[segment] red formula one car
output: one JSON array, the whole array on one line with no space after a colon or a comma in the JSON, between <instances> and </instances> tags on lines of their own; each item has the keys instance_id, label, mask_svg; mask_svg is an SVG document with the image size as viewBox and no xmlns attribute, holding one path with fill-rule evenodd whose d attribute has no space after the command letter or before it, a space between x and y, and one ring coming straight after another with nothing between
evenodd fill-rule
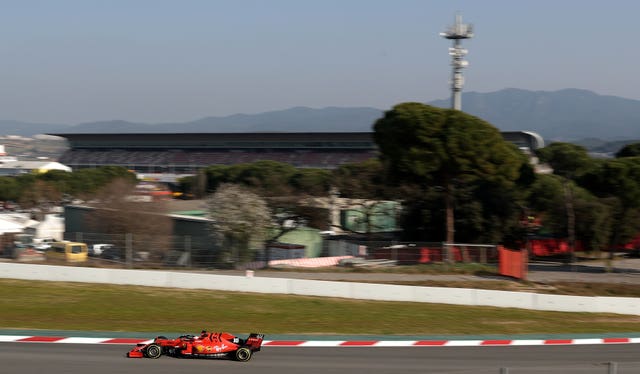
<instances>
[{"instance_id":1,"label":"red formula one car","mask_svg":"<svg viewBox=\"0 0 640 374\"><path fill-rule=\"evenodd\" d=\"M140 343L127 353L127 357L134 358L140 358L144 357L156 359L163 355L178 357L219 358L229 358L244 362L249 361L255 351L260 351L264 336L263 334L251 333L247 339L242 339L231 334L223 332L212 332L202 331L201 336L187 335L183 335L174 339L169 339L163 336L156 337L151 343Z\"/></svg>"}]
</instances>

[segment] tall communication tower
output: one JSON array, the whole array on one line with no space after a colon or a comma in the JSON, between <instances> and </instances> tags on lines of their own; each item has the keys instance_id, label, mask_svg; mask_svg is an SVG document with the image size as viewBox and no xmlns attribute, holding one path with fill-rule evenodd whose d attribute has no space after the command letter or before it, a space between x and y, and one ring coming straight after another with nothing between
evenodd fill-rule
<instances>
[{"instance_id":1,"label":"tall communication tower","mask_svg":"<svg viewBox=\"0 0 640 374\"><path fill-rule=\"evenodd\" d=\"M452 95L451 99L452 103L452 108L456 110L461 110L461 93L464 82L464 78L462 73L462 69L468 66L468 61L463 60L463 57L469 52L461 47L461 41L464 39L468 39L474 37L472 24L466 24L462 23L462 17L458 14L455 19L455 24L451 26L444 32L440 33L440 35L447 39L453 40L453 47L449 49L449 53L452 57L452 81L451 83Z\"/></svg>"}]
</instances>

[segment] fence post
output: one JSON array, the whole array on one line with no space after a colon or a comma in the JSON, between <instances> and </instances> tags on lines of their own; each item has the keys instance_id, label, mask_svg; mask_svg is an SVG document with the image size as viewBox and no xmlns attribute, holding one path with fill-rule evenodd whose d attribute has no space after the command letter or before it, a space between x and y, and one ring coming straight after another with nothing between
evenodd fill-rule
<instances>
[{"instance_id":1,"label":"fence post","mask_svg":"<svg viewBox=\"0 0 640 374\"><path fill-rule=\"evenodd\" d=\"M132 236L134 236L130 233L126 233L128 234L125 234L125 241L126 259L126 263L128 268L132 268L133 260L133 243Z\"/></svg>"},{"instance_id":2,"label":"fence post","mask_svg":"<svg viewBox=\"0 0 640 374\"><path fill-rule=\"evenodd\" d=\"M192 254L191 241L191 237L190 235L186 235L184 239L185 239L185 252L187 255L187 260L185 265L190 268L191 266L192 268Z\"/></svg>"},{"instance_id":3,"label":"fence post","mask_svg":"<svg viewBox=\"0 0 640 374\"><path fill-rule=\"evenodd\" d=\"M467 246L462 246L461 249L461 254L463 263L470 263L471 261L471 257L469 254L469 247Z\"/></svg>"},{"instance_id":4,"label":"fence post","mask_svg":"<svg viewBox=\"0 0 640 374\"><path fill-rule=\"evenodd\" d=\"M617 374L617 363L615 362L609 362L608 365L608 374Z\"/></svg>"}]
</instances>

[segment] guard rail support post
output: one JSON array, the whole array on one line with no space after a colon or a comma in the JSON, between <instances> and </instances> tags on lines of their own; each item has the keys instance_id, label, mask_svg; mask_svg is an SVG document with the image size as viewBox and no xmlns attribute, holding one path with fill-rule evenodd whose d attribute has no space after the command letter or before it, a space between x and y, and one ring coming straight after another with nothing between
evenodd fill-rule
<instances>
[{"instance_id":1,"label":"guard rail support post","mask_svg":"<svg viewBox=\"0 0 640 374\"><path fill-rule=\"evenodd\" d=\"M509 374L509 369L505 367L504 367L500 369L500 374Z\"/></svg>"},{"instance_id":2,"label":"guard rail support post","mask_svg":"<svg viewBox=\"0 0 640 374\"><path fill-rule=\"evenodd\" d=\"M445 265L449 264L448 248L446 243L442 241L441 246L441 255L442 261Z\"/></svg>"},{"instance_id":3,"label":"guard rail support post","mask_svg":"<svg viewBox=\"0 0 640 374\"><path fill-rule=\"evenodd\" d=\"M192 253L191 236L187 234L184 238L184 250L187 254L188 258L187 259L187 267L190 268L193 266L192 259Z\"/></svg>"},{"instance_id":4,"label":"guard rail support post","mask_svg":"<svg viewBox=\"0 0 640 374\"><path fill-rule=\"evenodd\" d=\"M125 236L125 256L126 264L127 268L133 268L133 234L131 233L126 233Z\"/></svg>"},{"instance_id":5,"label":"guard rail support post","mask_svg":"<svg viewBox=\"0 0 640 374\"><path fill-rule=\"evenodd\" d=\"M617 363L615 362L609 362L608 365L608 374L616 374L618 373L617 368Z\"/></svg>"}]
</instances>

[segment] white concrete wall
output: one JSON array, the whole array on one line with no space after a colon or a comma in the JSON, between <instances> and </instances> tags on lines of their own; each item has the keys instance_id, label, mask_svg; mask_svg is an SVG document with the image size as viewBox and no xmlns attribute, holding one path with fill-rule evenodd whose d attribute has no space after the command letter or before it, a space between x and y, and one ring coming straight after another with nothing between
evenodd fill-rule
<instances>
[{"instance_id":1,"label":"white concrete wall","mask_svg":"<svg viewBox=\"0 0 640 374\"><path fill-rule=\"evenodd\" d=\"M612 297L590 297L570 296L517 292L437 287L419 287L379 284L291 279L216 275L212 274L147 270L106 269L68 266L54 266L31 264L0 263L0 278L54 281L99 283L176 288L202 289L262 293L286 294L391 301L400 301L482 306L506 307L550 311L611 313L640 315L640 298Z\"/></svg>"}]
</instances>

